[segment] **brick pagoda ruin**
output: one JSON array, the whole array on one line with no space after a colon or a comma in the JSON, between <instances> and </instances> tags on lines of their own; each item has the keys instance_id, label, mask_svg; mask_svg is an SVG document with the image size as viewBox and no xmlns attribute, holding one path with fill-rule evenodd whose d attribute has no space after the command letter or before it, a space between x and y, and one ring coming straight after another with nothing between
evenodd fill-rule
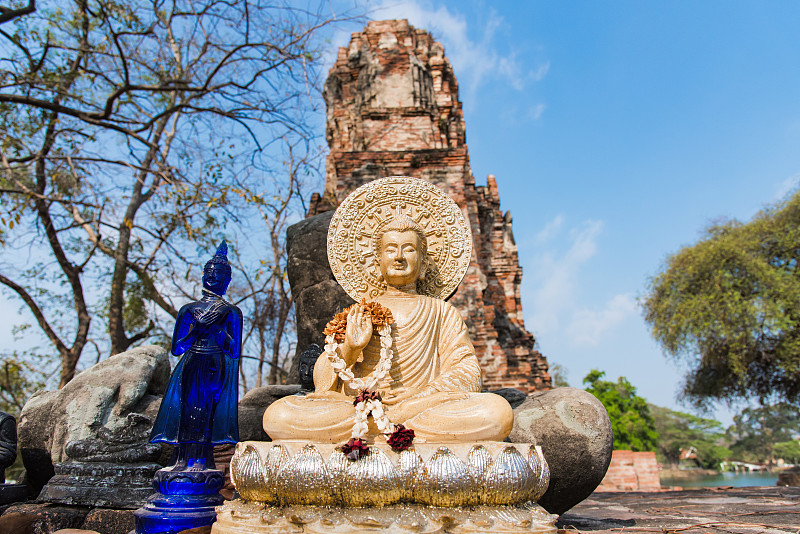
<instances>
[{"instance_id":1,"label":"brick pagoda ruin","mask_svg":"<svg viewBox=\"0 0 800 534\"><path fill-rule=\"evenodd\" d=\"M362 32L353 33L348 47L339 49L337 59L326 82L324 95L327 106L326 138L331 150L327 160L325 192L312 195L308 217L333 209L352 191L370 180L393 175L407 175L425 179L445 190L462 209L471 226L474 240L473 258L466 276L450 302L460 310L468 326L484 375L484 387L490 390L509 386L527 392L551 388L547 360L534 347L534 336L525 329L520 297L521 269L513 236L510 212L502 213L496 179L490 175L485 186L476 186L470 167L463 116L456 77L442 47L427 31L416 29L405 20L371 21Z\"/></svg>"}]
</instances>

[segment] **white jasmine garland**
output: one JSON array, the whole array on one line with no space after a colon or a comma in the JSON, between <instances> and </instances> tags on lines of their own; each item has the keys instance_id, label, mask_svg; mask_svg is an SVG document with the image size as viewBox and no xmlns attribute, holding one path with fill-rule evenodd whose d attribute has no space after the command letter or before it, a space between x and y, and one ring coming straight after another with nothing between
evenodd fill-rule
<instances>
[{"instance_id":1,"label":"white jasmine garland","mask_svg":"<svg viewBox=\"0 0 800 534\"><path fill-rule=\"evenodd\" d=\"M357 379L337 352L338 345L333 334L326 336L325 343L325 353L329 360L332 367L344 384L352 389L360 391L374 391L378 383L385 378L391 367L393 353L392 348L391 325L385 324L379 328L379 334L381 346L380 358L374 370L366 377ZM355 406L354 424L351 436L357 439L363 438L368 432L368 418L371 413L380 432L387 435L392 433L395 429L385 412L383 404L378 398L359 401Z\"/></svg>"}]
</instances>

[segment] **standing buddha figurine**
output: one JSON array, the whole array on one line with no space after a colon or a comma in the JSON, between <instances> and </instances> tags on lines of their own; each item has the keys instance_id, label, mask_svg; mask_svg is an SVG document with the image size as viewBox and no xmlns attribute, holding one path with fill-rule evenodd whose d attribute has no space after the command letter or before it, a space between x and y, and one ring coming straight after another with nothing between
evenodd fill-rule
<instances>
[{"instance_id":1,"label":"standing buddha figurine","mask_svg":"<svg viewBox=\"0 0 800 534\"><path fill-rule=\"evenodd\" d=\"M213 445L238 442L238 370L242 336L242 312L223 298L231 279L231 269L227 257L227 246L223 240L213 258L204 267L202 299L183 306L178 313L171 346L172 355L183 356L174 369L151 434L151 441L175 444L174 464L157 472L153 482L156 492L146 506L135 513L138 534L170 533L210 524L215 520L214 507L224 501L218 492L224 484L223 472L214 468Z\"/></svg>"}]
</instances>

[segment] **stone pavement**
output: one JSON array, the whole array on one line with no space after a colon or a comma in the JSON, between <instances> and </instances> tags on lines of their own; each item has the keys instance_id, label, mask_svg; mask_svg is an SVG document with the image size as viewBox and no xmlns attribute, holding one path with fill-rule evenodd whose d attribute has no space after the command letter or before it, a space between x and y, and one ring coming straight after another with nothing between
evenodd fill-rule
<instances>
[{"instance_id":1,"label":"stone pavement","mask_svg":"<svg viewBox=\"0 0 800 534\"><path fill-rule=\"evenodd\" d=\"M722 488L705 488L676 491L646 492L596 492L560 517L558 524L561 533L580 532L604 533L641 532L693 534L740 534L800 532L800 487L770 487Z\"/></svg>"},{"instance_id":2,"label":"stone pavement","mask_svg":"<svg viewBox=\"0 0 800 534\"><path fill-rule=\"evenodd\" d=\"M596 492L560 517L558 524L561 534L583 533L604 534L632 532L671 534L774 534L800 531L800 487L781 487L713 488L654 492ZM90 517L89 508L27 503L12 505L0 521L0 534L51 533L61 528L83 528L106 534L127 533L132 526L132 512L96 509L95 513L120 514L120 517ZM28 520L22 529L14 528L12 516Z\"/></svg>"}]
</instances>

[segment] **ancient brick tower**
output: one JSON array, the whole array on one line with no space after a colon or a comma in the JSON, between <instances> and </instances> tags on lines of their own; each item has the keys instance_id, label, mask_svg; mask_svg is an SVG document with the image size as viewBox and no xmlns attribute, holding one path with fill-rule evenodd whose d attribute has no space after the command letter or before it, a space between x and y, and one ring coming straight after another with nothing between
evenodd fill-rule
<instances>
[{"instance_id":1,"label":"ancient brick tower","mask_svg":"<svg viewBox=\"0 0 800 534\"><path fill-rule=\"evenodd\" d=\"M501 212L497 183L493 176L488 177L486 186L477 186L471 171L465 137L465 128L456 78L442 46L426 31L416 29L405 20L371 21L363 32L352 34L349 47L340 49L325 86L327 113L326 137L331 151L327 161L325 193L312 195L309 216L333 209L355 188L374 179L394 175L409 175L427 180L445 190L462 209L471 226L474 240L473 261L464 280L450 302L460 310L467 324L483 370L485 388L515 387L526 392L550 388L546 358L534 349L534 337L524 327L520 298L521 269L511 228L511 214Z\"/></svg>"}]
</instances>

